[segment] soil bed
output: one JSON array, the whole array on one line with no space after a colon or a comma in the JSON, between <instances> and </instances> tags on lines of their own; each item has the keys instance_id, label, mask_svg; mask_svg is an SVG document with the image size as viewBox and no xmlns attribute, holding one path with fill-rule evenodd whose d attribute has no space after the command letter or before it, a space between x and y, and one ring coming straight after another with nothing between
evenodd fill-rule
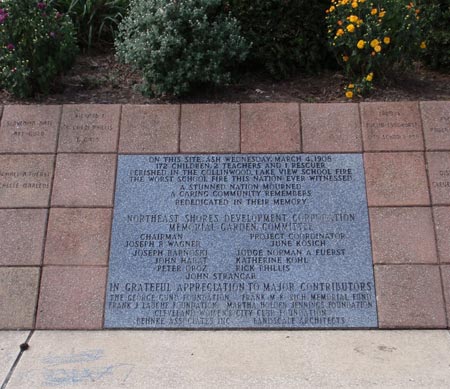
<instances>
[{"instance_id":1,"label":"soil bed","mask_svg":"<svg viewBox=\"0 0 450 389\"><path fill-rule=\"evenodd\" d=\"M142 96L136 87L140 82L140 75L128 66L118 63L110 52L106 54L80 55L71 71L59 80L57 93L46 96L37 96L33 99L19 100L5 92L0 92L0 104L37 104L101 103L142 104L184 103L257 102L342 102L348 100L342 95L346 81L341 73L329 71L318 75L308 75L302 74L283 81L275 81L259 74L247 74L236 84L218 89L199 90L187 97L179 98L149 98ZM435 72L417 65L414 70L403 74L395 79L390 85L375 89L369 97L362 99L357 98L353 101L450 100L450 74Z\"/></svg>"}]
</instances>

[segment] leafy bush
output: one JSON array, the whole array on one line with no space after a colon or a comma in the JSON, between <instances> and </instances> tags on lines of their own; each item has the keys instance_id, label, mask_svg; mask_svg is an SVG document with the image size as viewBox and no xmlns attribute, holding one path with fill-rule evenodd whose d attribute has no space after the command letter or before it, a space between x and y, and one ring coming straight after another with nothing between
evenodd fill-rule
<instances>
[{"instance_id":1,"label":"leafy bush","mask_svg":"<svg viewBox=\"0 0 450 389\"><path fill-rule=\"evenodd\" d=\"M363 94L372 88L372 82L375 77L381 80L387 80L393 71L405 69L412 64L413 59L418 58L420 49L425 49L425 44L422 40L418 14L421 12L413 4L403 0L390 0L369 2L364 0L332 0L332 5L327 11L327 18L329 38L329 44L337 59L344 69L347 76L351 78L352 83L346 88L346 96L351 99L355 93Z\"/></svg>"},{"instance_id":2,"label":"leafy bush","mask_svg":"<svg viewBox=\"0 0 450 389\"><path fill-rule=\"evenodd\" d=\"M243 36L252 44L248 60L248 69L262 68L275 78L283 78L298 70L315 71L323 68L329 59L326 41L326 27L323 15L330 0L318 0L314 1L300 0L227 0L225 4L225 10L230 10L232 14L241 23Z\"/></svg>"},{"instance_id":3,"label":"leafy bush","mask_svg":"<svg viewBox=\"0 0 450 389\"><path fill-rule=\"evenodd\" d=\"M420 4L422 11L422 22L425 34L427 49L424 54L425 62L433 68L450 70L450 0L421 0Z\"/></svg>"},{"instance_id":4,"label":"leafy bush","mask_svg":"<svg viewBox=\"0 0 450 389\"><path fill-rule=\"evenodd\" d=\"M75 58L77 51L73 25L69 17L62 15L45 2L41 1L37 2L28 0L3 0L0 5L0 86L19 97L31 96L37 93L48 93L57 76L71 66Z\"/></svg>"},{"instance_id":5,"label":"leafy bush","mask_svg":"<svg viewBox=\"0 0 450 389\"><path fill-rule=\"evenodd\" d=\"M54 3L56 8L62 13L66 13L71 17L76 29L78 41L80 46L85 49L89 49L92 47L101 48L103 45L112 46L117 30L119 24L126 14L129 4L129 0L55 0Z\"/></svg>"},{"instance_id":6,"label":"leafy bush","mask_svg":"<svg viewBox=\"0 0 450 389\"><path fill-rule=\"evenodd\" d=\"M240 35L240 29L237 21L221 12L222 0L132 0L129 15L124 19L119 28L119 34L116 44L118 58L122 61L142 70L144 79L142 90L144 94L160 96L166 94L180 95L188 92L198 84L209 84L220 85L230 81L230 69L246 57L248 45Z\"/></svg>"}]
</instances>

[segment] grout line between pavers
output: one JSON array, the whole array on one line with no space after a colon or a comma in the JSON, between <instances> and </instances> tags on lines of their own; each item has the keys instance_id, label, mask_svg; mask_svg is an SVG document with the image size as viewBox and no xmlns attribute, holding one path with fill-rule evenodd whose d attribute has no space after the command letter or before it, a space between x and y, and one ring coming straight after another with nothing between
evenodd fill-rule
<instances>
[{"instance_id":1,"label":"grout line between pavers","mask_svg":"<svg viewBox=\"0 0 450 389\"><path fill-rule=\"evenodd\" d=\"M9 382L17 366L18 365L25 350L18 349L20 350L8 373L3 382L0 388L1 389L6 389ZM27 337L25 341L26 344L28 344L32 337L34 333L34 330L31 330Z\"/></svg>"},{"instance_id":2,"label":"grout line between pavers","mask_svg":"<svg viewBox=\"0 0 450 389\"><path fill-rule=\"evenodd\" d=\"M104 288L104 297L102 314L101 329L104 330L105 328L104 324L105 320L106 303L107 295L107 291L109 276L109 264L111 252L112 238L112 234L114 215L115 198L116 194L116 188L118 176L119 162L119 153L117 153L116 156L115 173L114 178L112 200L112 209L110 222L110 226L108 247L107 262L105 267L106 269L106 274ZM120 141L121 135L122 123L123 105L120 105L119 123L117 143L117 150L119 150ZM181 113L181 106L180 111Z\"/></svg>"},{"instance_id":3,"label":"grout line between pavers","mask_svg":"<svg viewBox=\"0 0 450 389\"><path fill-rule=\"evenodd\" d=\"M377 294L377 288L375 274L375 266L373 246L372 235L370 212L368 201L367 183L366 176L365 159L363 153L361 153L361 157L363 169L364 187L366 199L366 204L367 204L366 208L368 224L369 234L369 238L371 250L372 268L372 273L374 286L375 304L376 312L377 328L380 329L379 316L379 312Z\"/></svg>"},{"instance_id":4,"label":"grout line between pavers","mask_svg":"<svg viewBox=\"0 0 450 389\"><path fill-rule=\"evenodd\" d=\"M423 139L424 139L424 156L426 176L429 196L431 208L431 215L433 226L435 247L439 266L439 273L441 285L441 291L443 300L445 316L447 327L449 327L448 319L450 312L447 312L447 304L445 291L444 286L444 281L442 271L440 254L438 245L437 236L436 220L435 220L433 208L433 197L432 195L430 178L429 167L426 148L425 141L425 137L421 104L418 104L419 108L419 114L421 123Z\"/></svg>"},{"instance_id":5,"label":"grout line between pavers","mask_svg":"<svg viewBox=\"0 0 450 389\"><path fill-rule=\"evenodd\" d=\"M41 260L37 294L33 320L33 328L36 328L37 322L37 318L41 293L42 280L43 276L44 265L44 261L46 246L48 232L48 228L51 208L51 204L54 184L56 173L57 152L59 145L59 140L60 130L62 119L62 107L61 105L57 130L56 135L56 150L54 154L53 169L52 175L50 183L50 189L49 193L47 217L46 218L44 235L43 240L43 247Z\"/></svg>"}]
</instances>

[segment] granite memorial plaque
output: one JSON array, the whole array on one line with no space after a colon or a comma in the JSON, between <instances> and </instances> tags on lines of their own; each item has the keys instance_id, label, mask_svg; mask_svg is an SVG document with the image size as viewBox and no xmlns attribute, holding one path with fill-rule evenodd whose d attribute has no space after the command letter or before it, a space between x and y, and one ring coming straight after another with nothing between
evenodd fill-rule
<instances>
[{"instance_id":1,"label":"granite memorial plaque","mask_svg":"<svg viewBox=\"0 0 450 389\"><path fill-rule=\"evenodd\" d=\"M304 154L240 155L120 155L119 159L104 326L111 328L364 328L377 327L377 317L363 163L361 154L308 155Z\"/></svg>"}]
</instances>

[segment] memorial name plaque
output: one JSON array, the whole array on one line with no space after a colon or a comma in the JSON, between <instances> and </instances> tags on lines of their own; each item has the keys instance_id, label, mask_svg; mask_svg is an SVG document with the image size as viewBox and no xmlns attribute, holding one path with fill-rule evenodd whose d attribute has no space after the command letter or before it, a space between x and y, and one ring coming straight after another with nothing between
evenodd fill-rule
<instances>
[{"instance_id":1,"label":"memorial name plaque","mask_svg":"<svg viewBox=\"0 0 450 389\"><path fill-rule=\"evenodd\" d=\"M361 154L311 155L307 154L255 155L152 155L142 156L120 155L119 159L104 326L111 328L364 328L377 326L376 306L363 163Z\"/></svg>"}]
</instances>

